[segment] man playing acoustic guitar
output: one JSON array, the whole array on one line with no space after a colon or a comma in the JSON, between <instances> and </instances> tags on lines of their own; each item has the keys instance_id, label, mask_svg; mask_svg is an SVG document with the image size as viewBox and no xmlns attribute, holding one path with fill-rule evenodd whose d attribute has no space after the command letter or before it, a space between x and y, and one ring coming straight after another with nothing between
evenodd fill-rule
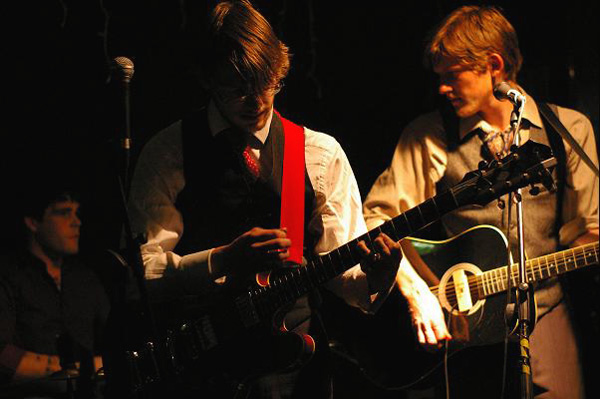
<instances>
[{"instance_id":1,"label":"man playing acoustic guitar","mask_svg":"<svg viewBox=\"0 0 600 399\"><path fill-rule=\"evenodd\" d=\"M406 127L401 135L390 165L377 179L365 200L364 211L368 227L372 228L431 197L444 188L454 186L467 171L476 169L480 161L503 157L509 150L514 138L510 121L513 104L496 99L493 92L495 86L504 81L517 88L516 78L522 63L517 36L512 26L496 7L460 7L448 16L434 32L426 46L425 59L439 77L439 94L446 97L453 109L447 115L441 110L420 116ZM521 143L532 140L552 147L559 161L558 194L543 192L536 196L523 192L525 251L530 258L555 252L562 246L575 246L598 239L598 179L567 143L560 138L540 115L539 106L527 95L520 129ZM559 281L553 278L537 285L535 292L539 319L530 341L533 382L547 392L539 398L581 398L584 394L576 343ZM418 256L408 242L403 244L404 256L397 279L400 290L407 299L418 341L424 346L431 348L439 347L444 340L451 339L438 301L412 266L420 263ZM452 237L476 225L484 224L493 225L503 231L509 230L513 250L518 241L515 215L508 227L507 206L499 210L495 203L482 207L469 207L454 212L441 219L445 233ZM500 374L492 385L476 379L476 375L485 374L488 364L503 364L501 357L471 364L464 371L464 379L451 380L453 397L499 397L501 390ZM588 119L579 112L561 107L552 107L562 123L597 165L597 155L593 129ZM475 378L469 392L469 378ZM564 176L560 176L560 166L564 167ZM562 143L564 159L559 156Z\"/></svg>"}]
</instances>

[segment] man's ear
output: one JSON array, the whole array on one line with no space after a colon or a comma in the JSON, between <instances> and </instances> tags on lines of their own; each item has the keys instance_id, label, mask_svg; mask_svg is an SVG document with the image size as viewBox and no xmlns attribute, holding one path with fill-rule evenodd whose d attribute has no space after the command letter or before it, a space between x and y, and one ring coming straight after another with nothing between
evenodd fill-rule
<instances>
[{"instance_id":1,"label":"man's ear","mask_svg":"<svg viewBox=\"0 0 600 399\"><path fill-rule=\"evenodd\" d=\"M38 229L39 223L36 219L32 217L26 216L23 220L25 225L30 232L32 233L36 233Z\"/></svg>"},{"instance_id":2,"label":"man's ear","mask_svg":"<svg viewBox=\"0 0 600 399\"><path fill-rule=\"evenodd\" d=\"M496 53L493 53L488 56L488 67L494 83L498 83L504 80L506 75L505 72L505 64L502 56Z\"/></svg>"}]
</instances>

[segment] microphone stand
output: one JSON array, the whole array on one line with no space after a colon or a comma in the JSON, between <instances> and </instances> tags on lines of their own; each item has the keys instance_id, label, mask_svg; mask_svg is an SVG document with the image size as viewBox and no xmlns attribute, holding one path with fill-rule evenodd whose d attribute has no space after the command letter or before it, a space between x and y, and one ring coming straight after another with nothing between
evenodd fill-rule
<instances>
[{"instance_id":1,"label":"microphone stand","mask_svg":"<svg viewBox=\"0 0 600 399\"><path fill-rule=\"evenodd\" d=\"M133 63L125 57L117 57L115 60L122 74L121 79L124 115L124 137L120 140L121 146L121 169L117 175L117 181L119 193L119 199L122 215L122 226L125 239L124 261L120 258L124 267L129 267L132 273L139 298L139 306L135 306L136 315L143 324L144 332L143 342L137 350L128 350L124 347L125 352L116 355L124 358L128 369L123 369L124 364L119 365L119 370L115 369L115 381L119 381L113 392L117 396L124 393L137 390L137 381L132 381L138 372L137 365L132 365L138 355L138 351L149 351L148 357L152 358L149 364L156 366L149 370L152 375L148 377L150 383L159 379L159 372L157 364L154 360L155 354L157 332L156 325L151 307L144 276L144 270L140 247L141 243L139 239L134 237L129 216L127 204L130 182L129 175L131 140L130 96L129 83L133 74ZM128 300L126 292L122 292L120 298L124 307L128 309L132 305ZM127 311L120 316L129 318L133 315ZM129 373L129 378L122 374L123 372ZM124 326L129 320L122 320ZM117 386L122 383L126 386Z\"/></svg>"},{"instance_id":2,"label":"microphone stand","mask_svg":"<svg viewBox=\"0 0 600 399\"><path fill-rule=\"evenodd\" d=\"M516 286L516 293L515 297L517 314L517 322L519 342L519 355L518 360L520 376L520 397L523 399L529 399L533 398L533 386L529 352L529 335L533 328L535 322L534 317L534 309L533 286L528 283L526 272L523 220L522 191L519 187L511 200L516 204L517 214L518 260L518 278ZM513 146L517 147L521 145L521 139L519 131L521 123L522 113L526 100L524 96L521 101L515 103L511 116L511 124L514 130L514 135ZM512 278L512 269L509 273L509 278Z\"/></svg>"}]
</instances>

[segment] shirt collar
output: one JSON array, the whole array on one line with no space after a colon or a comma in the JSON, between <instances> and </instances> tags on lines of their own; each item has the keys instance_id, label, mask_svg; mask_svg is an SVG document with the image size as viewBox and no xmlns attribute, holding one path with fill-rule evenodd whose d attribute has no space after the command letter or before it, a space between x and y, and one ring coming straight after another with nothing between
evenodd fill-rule
<instances>
[{"instance_id":1,"label":"shirt collar","mask_svg":"<svg viewBox=\"0 0 600 399\"><path fill-rule=\"evenodd\" d=\"M522 118L522 126L541 128L542 126L541 118L536 104L532 97L528 96L522 88L518 87L521 92L526 96L526 100ZM480 129L486 132L494 130L489 124L478 115L476 115L459 120L459 136L461 140L466 136L475 130ZM527 132L522 139L526 140L529 136Z\"/></svg>"},{"instance_id":2,"label":"shirt collar","mask_svg":"<svg viewBox=\"0 0 600 399\"><path fill-rule=\"evenodd\" d=\"M33 255L30 251L23 249L20 253L18 257L21 267L26 268L30 268L44 274L48 274L46 264L41 259ZM61 268L61 272L63 275L69 272L73 266L73 256L64 256L62 261Z\"/></svg>"},{"instance_id":3,"label":"shirt collar","mask_svg":"<svg viewBox=\"0 0 600 399\"><path fill-rule=\"evenodd\" d=\"M224 117L212 99L209 103L207 112L209 128L212 135L214 137L221 132L231 127L232 127L231 123ZM249 135L247 139L250 145L257 144L260 146L264 145L267 139L273 115L273 108L271 108L267 122L263 128Z\"/></svg>"}]
</instances>

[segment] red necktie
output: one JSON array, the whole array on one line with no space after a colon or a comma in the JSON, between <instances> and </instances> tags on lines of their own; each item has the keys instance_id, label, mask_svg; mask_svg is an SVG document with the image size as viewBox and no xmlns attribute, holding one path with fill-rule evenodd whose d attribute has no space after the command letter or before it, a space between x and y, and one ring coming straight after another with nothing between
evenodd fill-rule
<instances>
[{"instance_id":1,"label":"red necktie","mask_svg":"<svg viewBox=\"0 0 600 399\"><path fill-rule=\"evenodd\" d=\"M244 150L242 154L243 159L246 166L249 171L255 178L259 178L260 171L258 161L250 146L248 144Z\"/></svg>"}]
</instances>

